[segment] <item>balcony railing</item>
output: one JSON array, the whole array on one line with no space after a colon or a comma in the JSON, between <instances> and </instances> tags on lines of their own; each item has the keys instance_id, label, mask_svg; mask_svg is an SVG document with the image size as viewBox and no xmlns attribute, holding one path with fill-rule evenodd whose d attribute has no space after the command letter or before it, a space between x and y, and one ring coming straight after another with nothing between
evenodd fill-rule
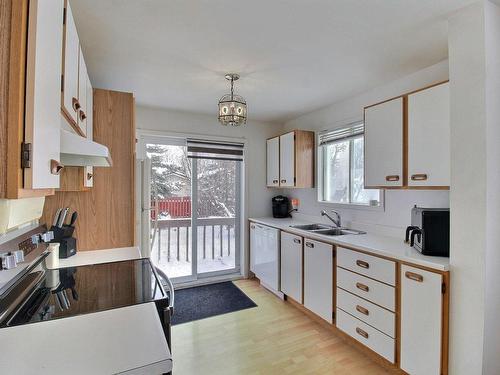
<instances>
[{"instance_id":1,"label":"balcony railing","mask_svg":"<svg viewBox=\"0 0 500 375\"><path fill-rule=\"evenodd\" d=\"M198 243L197 247L198 259L216 259L219 257L234 257L235 237L235 218L218 217L216 218L203 218L197 219L198 232L197 237ZM175 261L180 262L191 262L190 255L192 252L190 251L192 232L191 219L183 218L176 219L162 219L157 221L157 230L155 244L159 263L166 254L167 262Z\"/></svg>"}]
</instances>

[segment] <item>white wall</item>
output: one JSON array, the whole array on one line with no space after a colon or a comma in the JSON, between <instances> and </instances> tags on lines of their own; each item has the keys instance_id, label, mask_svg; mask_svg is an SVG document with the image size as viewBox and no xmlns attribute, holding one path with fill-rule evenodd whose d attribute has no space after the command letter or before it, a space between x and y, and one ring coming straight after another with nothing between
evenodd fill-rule
<instances>
[{"instance_id":1,"label":"white wall","mask_svg":"<svg viewBox=\"0 0 500 375\"><path fill-rule=\"evenodd\" d=\"M248 217L271 216L271 199L276 193L266 188L266 139L279 134L282 130L282 125L250 121L245 125L238 127L225 127L219 124L215 112L213 116L137 106L136 111L136 126L138 131L148 131L189 134L209 137L227 137L245 140L245 181L246 199L244 203L245 208L245 222ZM246 229L244 234L245 245L248 241Z\"/></svg>"},{"instance_id":2,"label":"white wall","mask_svg":"<svg viewBox=\"0 0 500 375\"><path fill-rule=\"evenodd\" d=\"M444 61L413 74L361 94L349 99L299 117L285 123L286 130L299 129L318 131L340 127L355 121L363 120L363 107L438 82L448 80L448 61ZM449 207L449 191L403 191L387 190L385 194L385 211L340 209L344 222L360 228L392 236L402 236L403 230L410 222L410 211L414 204L429 207ZM301 218L300 214L310 216L318 216L321 209L333 207L331 206L317 203L317 189L297 190L287 189L284 194L301 199L299 214L295 216Z\"/></svg>"},{"instance_id":3,"label":"white wall","mask_svg":"<svg viewBox=\"0 0 500 375\"><path fill-rule=\"evenodd\" d=\"M485 0L456 13L449 21L449 41L451 120L453 125L451 132L451 175L453 188L450 196L451 212L451 252L450 257L452 286L451 290L450 323L450 374L477 374L492 375L500 373L499 349L500 345L500 324L497 317L500 306L500 276L498 272L500 265L499 240L500 210L500 154L499 150L500 136L500 48L499 44L500 30L500 8Z\"/></svg>"},{"instance_id":4,"label":"white wall","mask_svg":"<svg viewBox=\"0 0 500 375\"><path fill-rule=\"evenodd\" d=\"M486 146L488 152L487 167L487 212L486 222L487 228L485 270L485 317L483 367L483 374L500 374L500 322L498 318L500 307L500 234L498 227L500 220L500 97L500 6L487 1L485 5L485 41L486 63Z\"/></svg>"}]
</instances>

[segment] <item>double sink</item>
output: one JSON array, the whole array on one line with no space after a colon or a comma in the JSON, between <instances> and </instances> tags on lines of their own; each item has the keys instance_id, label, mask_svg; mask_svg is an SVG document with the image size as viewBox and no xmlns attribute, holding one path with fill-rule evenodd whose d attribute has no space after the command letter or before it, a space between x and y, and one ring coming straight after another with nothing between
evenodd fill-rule
<instances>
[{"instance_id":1,"label":"double sink","mask_svg":"<svg viewBox=\"0 0 500 375\"><path fill-rule=\"evenodd\" d=\"M366 232L358 230L339 227L335 227L323 224L305 224L301 225L292 225L289 227L296 229L302 230L316 234L329 236L352 235L366 234Z\"/></svg>"}]
</instances>

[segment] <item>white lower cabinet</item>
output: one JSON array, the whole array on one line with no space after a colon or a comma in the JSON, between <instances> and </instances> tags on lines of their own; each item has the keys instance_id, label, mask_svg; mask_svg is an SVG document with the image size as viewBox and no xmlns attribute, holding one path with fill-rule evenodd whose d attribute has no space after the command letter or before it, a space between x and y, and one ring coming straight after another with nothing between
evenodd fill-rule
<instances>
[{"instance_id":1,"label":"white lower cabinet","mask_svg":"<svg viewBox=\"0 0 500 375\"><path fill-rule=\"evenodd\" d=\"M333 306L333 245L306 239L304 241L304 306L308 309L332 324Z\"/></svg>"},{"instance_id":2,"label":"white lower cabinet","mask_svg":"<svg viewBox=\"0 0 500 375\"><path fill-rule=\"evenodd\" d=\"M350 315L337 307L336 320L336 324L338 328L362 343L369 348L394 364L395 352L395 340L358 319Z\"/></svg>"},{"instance_id":3,"label":"white lower cabinet","mask_svg":"<svg viewBox=\"0 0 500 375\"><path fill-rule=\"evenodd\" d=\"M302 285L303 243L302 237L285 232L281 232L281 290L286 296L291 298L297 302L302 303Z\"/></svg>"},{"instance_id":4,"label":"white lower cabinet","mask_svg":"<svg viewBox=\"0 0 500 375\"><path fill-rule=\"evenodd\" d=\"M440 375L441 368L442 300L442 275L407 266L401 265L401 352L400 367L409 374L416 375Z\"/></svg>"},{"instance_id":5,"label":"white lower cabinet","mask_svg":"<svg viewBox=\"0 0 500 375\"><path fill-rule=\"evenodd\" d=\"M260 224L250 223L250 246L251 256L250 269L256 276L264 286L276 292L280 291L279 290L280 264L279 260L280 254L280 230Z\"/></svg>"}]
</instances>

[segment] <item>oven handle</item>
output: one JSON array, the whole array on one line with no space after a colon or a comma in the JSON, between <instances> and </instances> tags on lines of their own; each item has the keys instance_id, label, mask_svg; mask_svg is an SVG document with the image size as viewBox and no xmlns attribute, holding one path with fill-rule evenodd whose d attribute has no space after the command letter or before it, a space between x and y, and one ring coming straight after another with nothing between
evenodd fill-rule
<instances>
[{"instance_id":1,"label":"oven handle","mask_svg":"<svg viewBox=\"0 0 500 375\"><path fill-rule=\"evenodd\" d=\"M161 283L165 286L168 287L170 294L169 304L168 308L170 309L171 313L172 316L174 312L175 297L175 293L173 284L166 274L158 267L155 266L155 270L158 275L161 279L165 281L165 283Z\"/></svg>"}]
</instances>

